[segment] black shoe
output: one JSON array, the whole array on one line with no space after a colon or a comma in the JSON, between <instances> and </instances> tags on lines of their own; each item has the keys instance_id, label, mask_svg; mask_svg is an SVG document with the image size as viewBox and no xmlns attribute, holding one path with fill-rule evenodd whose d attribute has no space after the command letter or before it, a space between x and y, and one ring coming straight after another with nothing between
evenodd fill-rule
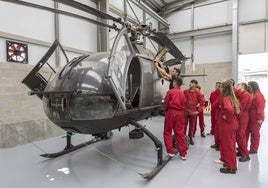
<instances>
[{"instance_id":1,"label":"black shoe","mask_svg":"<svg viewBox=\"0 0 268 188\"><path fill-rule=\"evenodd\" d=\"M214 144L209 147L216 149L214 148L218 148L219 147L215 144Z\"/></svg>"},{"instance_id":2,"label":"black shoe","mask_svg":"<svg viewBox=\"0 0 268 188\"><path fill-rule=\"evenodd\" d=\"M191 138L189 142L191 145L194 145L194 142Z\"/></svg>"},{"instance_id":3,"label":"black shoe","mask_svg":"<svg viewBox=\"0 0 268 188\"><path fill-rule=\"evenodd\" d=\"M206 137L205 134L206 133L201 133L201 137Z\"/></svg>"},{"instance_id":4,"label":"black shoe","mask_svg":"<svg viewBox=\"0 0 268 188\"><path fill-rule=\"evenodd\" d=\"M222 173L229 174L236 174L237 169L232 169L224 168L220 168L220 172Z\"/></svg>"},{"instance_id":5,"label":"black shoe","mask_svg":"<svg viewBox=\"0 0 268 188\"><path fill-rule=\"evenodd\" d=\"M236 156L241 157L242 156L240 152L238 152L237 151Z\"/></svg>"},{"instance_id":6,"label":"black shoe","mask_svg":"<svg viewBox=\"0 0 268 188\"><path fill-rule=\"evenodd\" d=\"M219 147L216 147L215 150L218 151L220 150Z\"/></svg>"},{"instance_id":7,"label":"black shoe","mask_svg":"<svg viewBox=\"0 0 268 188\"><path fill-rule=\"evenodd\" d=\"M243 156L240 158L239 159L240 162L245 162L250 160L250 157L248 156Z\"/></svg>"},{"instance_id":8,"label":"black shoe","mask_svg":"<svg viewBox=\"0 0 268 188\"><path fill-rule=\"evenodd\" d=\"M254 151L250 150L249 153L250 154L256 154L257 152L258 151Z\"/></svg>"}]
</instances>

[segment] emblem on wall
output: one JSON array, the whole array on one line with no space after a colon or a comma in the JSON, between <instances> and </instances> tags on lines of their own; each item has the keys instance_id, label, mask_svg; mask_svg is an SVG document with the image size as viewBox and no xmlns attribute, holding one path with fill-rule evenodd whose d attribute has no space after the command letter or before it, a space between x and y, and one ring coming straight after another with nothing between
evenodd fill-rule
<instances>
[{"instance_id":1,"label":"emblem on wall","mask_svg":"<svg viewBox=\"0 0 268 188\"><path fill-rule=\"evenodd\" d=\"M24 64L28 63L28 48L27 44L20 43L6 40L7 57L7 61L10 62L17 62L24 63Z\"/></svg>"}]
</instances>

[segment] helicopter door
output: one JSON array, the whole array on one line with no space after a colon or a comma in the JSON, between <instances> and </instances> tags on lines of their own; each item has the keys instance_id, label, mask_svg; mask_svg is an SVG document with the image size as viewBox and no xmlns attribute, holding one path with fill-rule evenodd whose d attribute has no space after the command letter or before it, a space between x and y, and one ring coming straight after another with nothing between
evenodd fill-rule
<instances>
[{"instance_id":1,"label":"helicopter door","mask_svg":"<svg viewBox=\"0 0 268 188\"><path fill-rule=\"evenodd\" d=\"M128 36L128 33L126 28L124 28L120 30L115 39L110 56L108 68L108 78L114 92L123 110L126 110L126 102L125 104L126 98L125 100L126 94L126 90L127 72L131 61L135 54L134 55L134 50Z\"/></svg>"}]
</instances>

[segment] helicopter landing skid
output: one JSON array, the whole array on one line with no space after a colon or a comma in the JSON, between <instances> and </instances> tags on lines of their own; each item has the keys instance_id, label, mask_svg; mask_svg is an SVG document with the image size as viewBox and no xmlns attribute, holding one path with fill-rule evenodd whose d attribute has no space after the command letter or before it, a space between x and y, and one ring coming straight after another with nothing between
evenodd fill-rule
<instances>
[{"instance_id":1,"label":"helicopter landing skid","mask_svg":"<svg viewBox=\"0 0 268 188\"><path fill-rule=\"evenodd\" d=\"M143 126L135 121L130 121L130 124L134 126L138 129L139 129L147 135L154 143L156 147L157 155L157 164L155 168L152 171L148 173L144 173L142 175L140 172L141 177L145 178L146 179L152 179L169 161L172 157L167 156L164 160L162 155L163 153L163 149L162 142L156 137L148 130Z\"/></svg>"},{"instance_id":2,"label":"helicopter landing skid","mask_svg":"<svg viewBox=\"0 0 268 188\"><path fill-rule=\"evenodd\" d=\"M67 140L67 144L65 148L63 148L65 149L59 152L52 153L48 153L42 154L40 156L48 158L56 158L60 156L64 155L73 151L77 150L81 148L89 145L102 140L106 138L104 137L100 137L102 136L96 137L86 142L84 142L75 146L74 147L71 143L71 139L72 133L70 133L68 132L66 136Z\"/></svg>"}]
</instances>

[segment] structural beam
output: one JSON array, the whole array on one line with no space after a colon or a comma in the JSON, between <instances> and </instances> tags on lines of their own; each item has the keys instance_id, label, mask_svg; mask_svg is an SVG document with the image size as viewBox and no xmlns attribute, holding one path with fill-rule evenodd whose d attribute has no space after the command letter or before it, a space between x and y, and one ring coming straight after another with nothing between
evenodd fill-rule
<instances>
[{"instance_id":1,"label":"structural beam","mask_svg":"<svg viewBox=\"0 0 268 188\"><path fill-rule=\"evenodd\" d=\"M169 28L169 24L168 23L165 19L160 16L154 11L144 3L140 0L130 0L130 2L131 2L144 11L155 19L160 23L167 28Z\"/></svg>"},{"instance_id":2,"label":"structural beam","mask_svg":"<svg viewBox=\"0 0 268 188\"><path fill-rule=\"evenodd\" d=\"M55 40L61 41L60 40L60 36L59 32L60 34L59 27L59 15L56 13L54 13L54 26ZM55 55L55 65L56 67L60 67L60 52L59 48L56 48ZM54 9L58 9L58 3L56 2L54 2Z\"/></svg>"},{"instance_id":3,"label":"structural beam","mask_svg":"<svg viewBox=\"0 0 268 188\"><path fill-rule=\"evenodd\" d=\"M181 1L172 3L166 6L166 10L163 12L162 11L162 15L165 15L166 16L171 13L175 11L188 4L192 4L197 0L184 0L186 1Z\"/></svg>"},{"instance_id":4,"label":"structural beam","mask_svg":"<svg viewBox=\"0 0 268 188\"><path fill-rule=\"evenodd\" d=\"M186 38L191 37L196 37L206 35L217 34L226 33L230 33L232 30L232 24L228 24L224 25L205 28L192 30L187 31L183 32L180 32L168 34L168 36L171 40L178 39Z\"/></svg>"},{"instance_id":5,"label":"structural beam","mask_svg":"<svg viewBox=\"0 0 268 188\"><path fill-rule=\"evenodd\" d=\"M109 35L109 31L107 27L99 26L97 26L97 42L98 40L97 48L98 52L109 51L110 47L110 43L109 45L110 40ZM97 3L97 8L102 11L106 13L108 13L109 7L109 0L98 0ZM104 23L108 23L108 21L104 19L98 18L96 18L100 21Z\"/></svg>"},{"instance_id":6,"label":"structural beam","mask_svg":"<svg viewBox=\"0 0 268 188\"><path fill-rule=\"evenodd\" d=\"M238 16L239 4L239 0L232 0L232 76L236 83L238 82Z\"/></svg>"}]
</instances>

